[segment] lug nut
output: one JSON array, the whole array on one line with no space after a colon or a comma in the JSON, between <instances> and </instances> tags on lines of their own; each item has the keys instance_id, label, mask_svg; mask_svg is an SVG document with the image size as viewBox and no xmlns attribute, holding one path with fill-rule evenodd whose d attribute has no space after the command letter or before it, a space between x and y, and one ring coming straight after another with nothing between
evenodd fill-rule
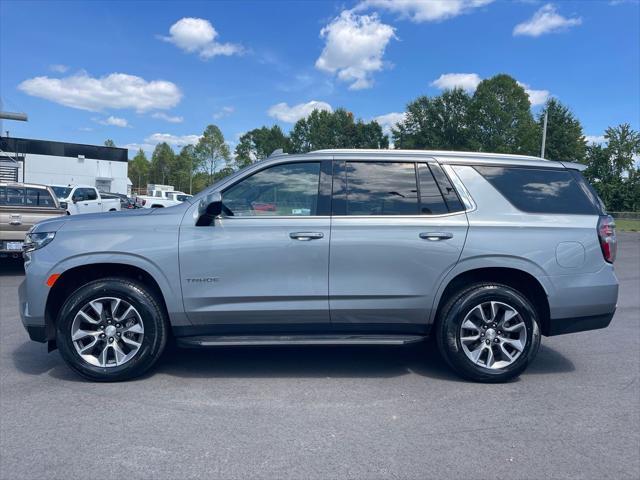
<instances>
[{"instance_id":1,"label":"lug nut","mask_svg":"<svg viewBox=\"0 0 640 480\"><path fill-rule=\"evenodd\" d=\"M496 343L499 343L499 339L495 338L497 339L494 339L495 344Z\"/></svg>"},{"instance_id":2,"label":"lug nut","mask_svg":"<svg viewBox=\"0 0 640 480\"><path fill-rule=\"evenodd\" d=\"M488 339L485 341L488 346L490 344L490 340Z\"/></svg>"},{"instance_id":3,"label":"lug nut","mask_svg":"<svg viewBox=\"0 0 640 480\"><path fill-rule=\"evenodd\" d=\"M105 335L103 332L101 335L100 333L100 338L104 338L105 336Z\"/></svg>"},{"instance_id":4,"label":"lug nut","mask_svg":"<svg viewBox=\"0 0 640 480\"><path fill-rule=\"evenodd\" d=\"M110 324L112 323L111 320L107 320L107 323Z\"/></svg>"},{"instance_id":5,"label":"lug nut","mask_svg":"<svg viewBox=\"0 0 640 480\"><path fill-rule=\"evenodd\" d=\"M486 325L482 325L482 329L486 329L487 328Z\"/></svg>"},{"instance_id":6,"label":"lug nut","mask_svg":"<svg viewBox=\"0 0 640 480\"><path fill-rule=\"evenodd\" d=\"M482 334L481 332L481 337L484 337L485 335L484 331Z\"/></svg>"},{"instance_id":7,"label":"lug nut","mask_svg":"<svg viewBox=\"0 0 640 480\"><path fill-rule=\"evenodd\" d=\"M119 328L122 326L118 323L117 325L116 323L116 327Z\"/></svg>"},{"instance_id":8,"label":"lug nut","mask_svg":"<svg viewBox=\"0 0 640 480\"><path fill-rule=\"evenodd\" d=\"M106 329L105 328L104 325L101 325L100 328L102 330Z\"/></svg>"},{"instance_id":9,"label":"lug nut","mask_svg":"<svg viewBox=\"0 0 640 480\"><path fill-rule=\"evenodd\" d=\"M113 337L109 337L109 342L112 343L114 339Z\"/></svg>"},{"instance_id":10,"label":"lug nut","mask_svg":"<svg viewBox=\"0 0 640 480\"><path fill-rule=\"evenodd\" d=\"M494 323L492 325L493 328L497 327L497 325L498 324Z\"/></svg>"},{"instance_id":11,"label":"lug nut","mask_svg":"<svg viewBox=\"0 0 640 480\"><path fill-rule=\"evenodd\" d=\"M121 332L117 332L117 336L120 337L121 336Z\"/></svg>"}]
</instances>

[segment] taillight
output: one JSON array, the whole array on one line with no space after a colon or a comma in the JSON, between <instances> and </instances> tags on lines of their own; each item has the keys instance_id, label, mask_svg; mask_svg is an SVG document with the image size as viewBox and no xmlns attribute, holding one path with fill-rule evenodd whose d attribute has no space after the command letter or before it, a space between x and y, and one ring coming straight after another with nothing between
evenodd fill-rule
<instances>
[{"instance_id":1,"label":"taillight","mask_svg":"<svg viewBox=\"0 0 640 480\"><path fill-rule=\"evenodd\" d=\"M612 263L615 261L617 250L617 242L614 219L608 215L600 216L597 229L601 248L605 261Z\"/></svg>"}]
</instances>

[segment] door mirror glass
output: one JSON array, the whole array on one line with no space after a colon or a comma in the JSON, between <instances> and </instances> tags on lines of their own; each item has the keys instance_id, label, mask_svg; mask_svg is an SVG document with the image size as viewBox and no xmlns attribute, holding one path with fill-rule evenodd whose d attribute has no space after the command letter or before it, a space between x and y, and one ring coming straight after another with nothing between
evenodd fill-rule
<instances>
[{"instance_id":1,"label":"door mirror glass","mask_svg":"<svg viewBox=\"0 0 640 480\"><path fill-rule=\"evenodd\" d=\"M68 203L66 202L59 202L59 204L60 208L66 210L68 207Z\"/></svg>"}]
</instances>

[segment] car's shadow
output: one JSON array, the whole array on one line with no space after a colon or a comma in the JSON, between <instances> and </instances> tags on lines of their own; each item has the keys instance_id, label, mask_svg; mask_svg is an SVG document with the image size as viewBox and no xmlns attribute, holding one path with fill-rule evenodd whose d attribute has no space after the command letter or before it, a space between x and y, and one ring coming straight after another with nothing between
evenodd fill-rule
<instances>
[{"instance_id":1,"label":"car's shadow","mask_svg":"<svg viewBox=\"0 0 640 480\"><path fill-rule=\"evenodd\" d=\"M456 382L463 381L452 372L437 352L434 343L394 347L361 346L355 347L340 346L332 347L224 347L205 349L172 349L165 354L157 365L140 380L161 374L184 378L357 378L389 378L413 373L428 378ZM65 365L57 351L47 355L45 346L26 341L12 352L13 362L18 371L31 375L47 374L68 381L84 381ZM559 352L549 347L541 346L538 356L528 369L526 375L566 373L575 370L573 363Z\"/></svg>"}]
</instances>

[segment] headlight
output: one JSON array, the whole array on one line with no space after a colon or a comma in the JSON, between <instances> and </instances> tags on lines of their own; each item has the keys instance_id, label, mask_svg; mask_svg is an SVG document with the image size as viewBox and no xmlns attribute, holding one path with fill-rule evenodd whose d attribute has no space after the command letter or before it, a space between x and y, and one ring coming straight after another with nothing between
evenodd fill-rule
<instances>
[{"instance_id":1,"label":"headlight","mask_svg":"<svg viewBox=\"0 0 640 480\"><path fill-rule=\"evenodd\" d=\"M27 253L41 248L45 246L53 240L55 236L55 232L40 232L36 233L27 233L23 247L23 252Z\"/></svg>"}]
</instances>

